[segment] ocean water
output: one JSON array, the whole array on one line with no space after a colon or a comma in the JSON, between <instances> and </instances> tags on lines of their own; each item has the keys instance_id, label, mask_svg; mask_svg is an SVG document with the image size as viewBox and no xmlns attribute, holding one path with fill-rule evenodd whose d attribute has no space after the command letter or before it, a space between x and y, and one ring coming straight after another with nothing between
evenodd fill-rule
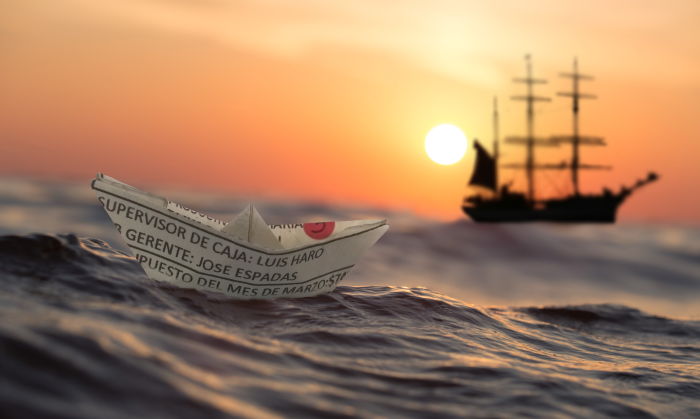
<instances>
[{"instance_id":1,"label":"ocean water","mask_svg":"<svg viewBox=\"0 0 700 419\"><path fill-rule=\"evenodd\" d=\"M265 199L258 204L269 223L383 216L393 227L358 264L344 284L332 293L313 298L239 302L222 295L181 288L149 280L122 244L86 182L76 184L0 178L0 416L9 418L378 417L700 417L700 229L691 226L627 224L609 226L513 225L479 225L464 221L445 223L396 212ZM239 211L246 200L196 192L156 191L176 201L224 219Z\"/></svg>"}]
</instances>

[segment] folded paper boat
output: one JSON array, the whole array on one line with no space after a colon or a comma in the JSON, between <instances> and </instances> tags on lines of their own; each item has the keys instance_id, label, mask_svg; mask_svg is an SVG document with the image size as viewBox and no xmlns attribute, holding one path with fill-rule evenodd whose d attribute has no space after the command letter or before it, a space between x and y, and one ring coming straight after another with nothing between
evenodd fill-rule
<instances>
[{"instance_id":1,"label":"folded paper boat","mask_svg":"<svg viewBox=\"0 0 700 419\"><path fill-rule=\"evenodd\" d=\"M175 284L180 286L224 293L234 298L253 299L312 296L332 291L347 274L364 252L376 242L389 228L385 220L367 220L275 225L268 225L251 204L228 223L223 222L158 196L140 190L102 174L98 174L92 185L101 204L139 263L150 278Z\"/></svg>"}]
</instances>

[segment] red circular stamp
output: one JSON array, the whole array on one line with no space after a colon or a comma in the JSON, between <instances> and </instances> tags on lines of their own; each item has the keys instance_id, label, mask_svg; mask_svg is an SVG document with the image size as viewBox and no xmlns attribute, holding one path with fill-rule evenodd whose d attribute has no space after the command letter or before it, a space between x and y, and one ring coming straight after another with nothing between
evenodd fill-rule
<instances>
[{"instance_id":1,"label":"red circular stamp","mask_svg":"<svg viewBox=\"0 0 700 419\"><path fill-rule=\"evenodd\" d=\"M335 222L331 221L330 222L304 223L303 228L305 233L310 237L317 240L325 239L333 233L335 225Z\"/></svg>"}]
</instances>

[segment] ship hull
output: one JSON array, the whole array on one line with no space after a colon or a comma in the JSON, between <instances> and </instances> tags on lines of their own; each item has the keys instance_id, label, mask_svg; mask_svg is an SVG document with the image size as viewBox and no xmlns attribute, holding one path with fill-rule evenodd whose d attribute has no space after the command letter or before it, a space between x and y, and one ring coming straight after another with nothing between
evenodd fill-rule
<instances>
[{"instance_id":1,"label":"ship hull","mask_svg":"<svg viewBox=\"0 0 700 419\"><path fill-rule=\"evenodd\" d=\"M545 201L538 206L534 206L523 203L519 205L514 205L506 201L496 199L462 206L463 212L476 222L535 222L592 223L615 223L617 210L624 200L623 196L611 196L603 195L597 196L574 197L558 200Z\"/></svg>"}]
</instances>

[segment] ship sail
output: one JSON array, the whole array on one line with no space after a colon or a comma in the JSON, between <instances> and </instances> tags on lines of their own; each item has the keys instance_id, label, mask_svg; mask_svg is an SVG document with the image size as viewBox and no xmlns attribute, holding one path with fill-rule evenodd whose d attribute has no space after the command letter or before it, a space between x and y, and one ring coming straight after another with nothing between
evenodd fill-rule
<instances>
[{"instance_id":1,"label":"ship sail","mask_svg":"<svg viewBox=\"0 0 700 419\"><path fill-rule=\"evenodd\" d=\"M468 185L479 186L495 191L497 190L496 179L496 164L495 160L483 146L478 141L474 141L474 147L476 150L476 157L474 171Z\"/></svg>"}]
</instances>

